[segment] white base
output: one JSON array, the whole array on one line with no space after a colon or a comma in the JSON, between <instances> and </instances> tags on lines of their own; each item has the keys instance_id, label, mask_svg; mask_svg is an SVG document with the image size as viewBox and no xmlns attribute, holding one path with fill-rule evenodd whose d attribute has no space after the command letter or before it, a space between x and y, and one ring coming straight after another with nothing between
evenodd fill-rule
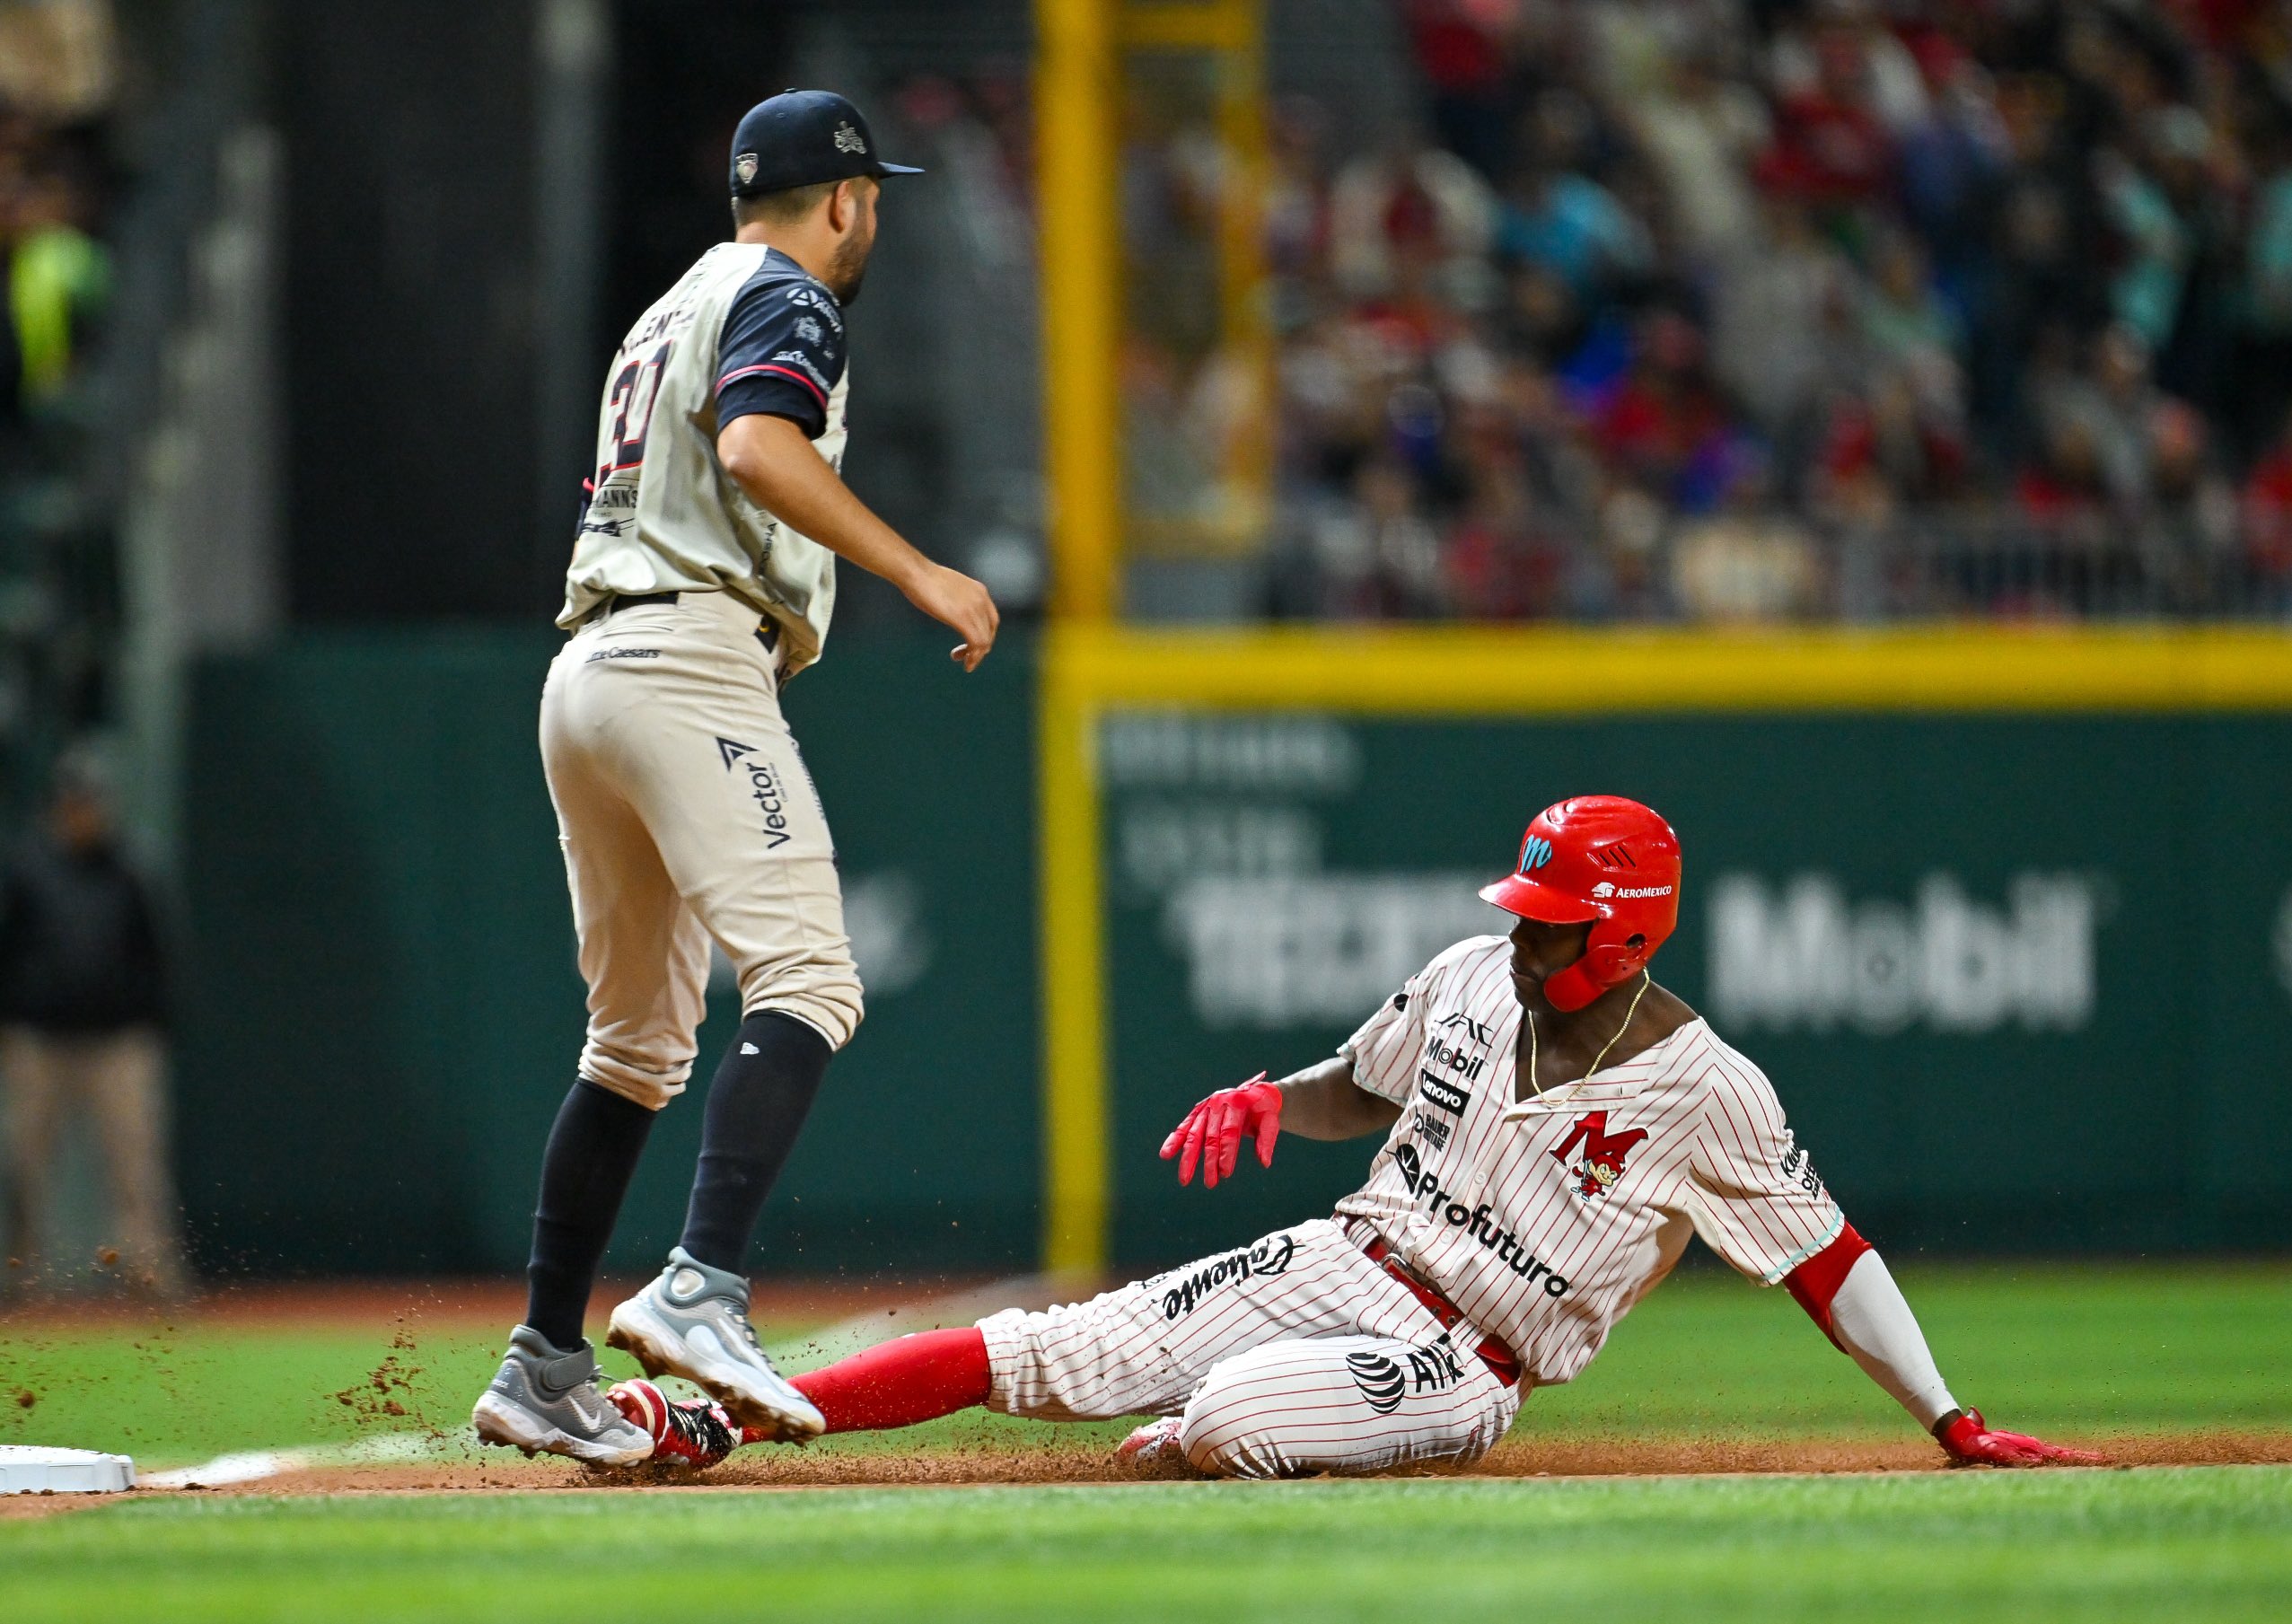
<instances>
[{"instance_id":1,"label":"white base","mask_svg":"<svg viewBox=\"0 0 2292 1624\"><path fill-rule=\"evenodd\" d=\"M123 1491L133 1487L136 1479L134 1463L128 1456L72 1449L0 1445L0 1495L35 1493L97 1493Z\"/></svg>"}]
</instances>

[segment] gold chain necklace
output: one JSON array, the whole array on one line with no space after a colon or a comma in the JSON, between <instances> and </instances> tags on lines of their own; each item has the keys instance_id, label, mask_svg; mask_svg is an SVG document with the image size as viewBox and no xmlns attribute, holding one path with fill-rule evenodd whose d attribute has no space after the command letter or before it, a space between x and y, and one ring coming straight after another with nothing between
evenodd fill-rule
<instances>
[{"instance_id":1,"label":"gold chain necklace","mask_svg":"<svg viewBox=\"0 0 2292 1624\"><path fill-rule=\"evenodd\" d=\"M1598 1070L1606 1055L1629 1028L1641 1000L1651 983L1651 971L1643 970L1642 984L1628 1007L1625 1020L1598 1052L1583 1076L1576 1081L1579 1084ZM1538 1077L1539 1047L1536 1019L1532 1012L1524 1012L1528 1022L1531 1040L1530 1082L1534 1097L1541 1099L1545 1094Z\"/></svg>"}]
</instances>

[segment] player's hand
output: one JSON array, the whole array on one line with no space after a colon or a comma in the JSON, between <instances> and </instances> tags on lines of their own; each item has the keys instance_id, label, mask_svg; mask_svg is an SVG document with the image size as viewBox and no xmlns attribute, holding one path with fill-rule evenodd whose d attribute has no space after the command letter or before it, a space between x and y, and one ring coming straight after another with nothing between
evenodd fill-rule
<instances>
[{"instance_id":1,"label":"player's hand","mask_svg":"<svg viewBox=\"0 0 2292 1624\"><path fill-rule=\"evenodd\" d=\"M962 664L967 672L975 670L992 648L999 626L999 613L987 588L981 583L944 566L929 564L903 590L916 608L958 632L965 640L951 652L951 658Z\"/></svg>"},{"instance_id":2,"label":"player's hand","mask_svg":"<svg viewBox=\"0 0 2292 1624\"><path fill-rule=\"evenodd\" d=\"M1231 1178L1236 1165L1241 1141L1254 1137L1260 1165L1270 1167L1285 1095L1261 1074L1243 1084L1217 1092L1198 1104L1164 1142L1160 1154L1163 1160L1178 1159L1181 1186L1190 1183L1199 1163L1206 1188L1214 1188L1222 1178Z\"/></svg>"},{"instance_id":3,"label":"player's hand","mask_svg":"<svg viewBox=\"0 0 2292 1624\"><path fill-rule=\"evenodd\" d=\"M1955 1466L2034 1467L2053 1464L2097 1464L2104 1462L2103 1455L2053 1444L2027 1435L1990 1429L1978 1410L1959 1410L1936 1426L1935 1435Z\"/></svg>"}]
</instances>

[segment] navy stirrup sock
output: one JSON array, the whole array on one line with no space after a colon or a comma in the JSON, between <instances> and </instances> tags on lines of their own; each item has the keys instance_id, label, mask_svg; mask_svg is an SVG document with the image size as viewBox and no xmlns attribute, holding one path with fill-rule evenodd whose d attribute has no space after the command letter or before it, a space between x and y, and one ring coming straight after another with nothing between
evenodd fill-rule
<instances>
[{"instance_id":1,"label":"navy stirrup sock","mask_svg":"<svg viewBox=\"0 0 2292 1624\"><path fill-rule=\"evenodd\" d=\"M559 1349L570 1350L581 1344L586 1304L626 1192L651 1130L655 1112L584 1079L575 1083L560 1107L545 1149L529 1268L529 1303L525 1322Z\"/></svg>"},{"instance_id":2,"label":"navy stirrup sock","mask_svg":"<svg viewBox=\"0 0 2292 1624\"><path fill-rule=\"evenodd\" d=\"M817 1031L797 1018L766 1010L748 1015L712 1079L704 1120L703 1139L681 1242L686 1251L703 1263L744 1276L751 1235L777 1178L803 1127L834 1050Z\"/></svg>"}]
</instances>

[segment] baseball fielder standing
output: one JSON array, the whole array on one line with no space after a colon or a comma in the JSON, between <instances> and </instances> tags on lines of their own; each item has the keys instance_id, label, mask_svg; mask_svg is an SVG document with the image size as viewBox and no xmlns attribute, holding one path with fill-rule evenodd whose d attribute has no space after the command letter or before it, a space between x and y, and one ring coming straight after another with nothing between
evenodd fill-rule
<instances>
[{"instance_id":1,"label":"baseball fielder standing","mask_svg":"<svg viewBox=\"0 0 2292 1624\"><path fill-rule=\"evenodd\" d=\"M880 180L912 170L882 162L862 115L840 95L793 90L757 105L740 121L730 162L734 240L711 249L635 324L613 360L602 401L596 468L558 621L570 634L543 689L540 740L566 865L590 1015L577 1075L546 1144L533 1236L528 1312L472 1418L485 1440L610 1465L645 1459L654 1443L597 1393L595 1353L582 1333L586 1298L655 1112L683 1090L692 1067L713 939L737 970L744 1021L712 1081L683 1237L658 1278L612 1312L610 1339L647 1368L692 1379L759 1435L800 1440L821 1430L823 1418L764 1358L749 1321L746 1255L754 1225L835 1052L863 1014L825 814L778 706L781 684L819 657L833 609L837 555L883 577L963 639L953 654L968 672L989 654L998 614L981 584L926 558L867 509L840 480L848 387L846 320L875 235Z\"/></svg>"},{"instance_id":2,"label":"baseball fielder standing","mask_svg":"<svg viewBox=\"0 0 2292 1624\"><path fill-rule=\"evenodd\" d=\"M1694 1234L1757 1282L1784 1284L1825 1333L1962 1462L2024 1466L2095 1458L1989 1426L1951 1396L1910 1308L1877 1253L1856 1233L1793 1137L1768 1078L1647 973L1647 962L1675 926L1682 865L1673 830L1643 804L1593 795L1549 807L1531 823L1514 871L1480 893L1517 917L1508 936L1473 937L1445 952L1379 1008L1334 1057L1285 1078L1213 1093L1164 1142L1183 1181L1231 1175L1244 1137L1268 1166L1281 1127L1322 1140L1385 1134L1364 1186L1320 1218L1084 1303L897 1339L795 1380L837 1431L902 1426L971 1404L1050 1420L1161 1415L1122 1446L1128 1456L1181 1455L1202 1471L1255 1478L1472 1461L1503 1437L1530 1389L1571 1381L1593 1358L1617 1321L1670 1271ZM712 1406L669 1404L649 1383L628 1383L610 1396L657 1438L660 1454L706 1465L736 1443L735 1426Z\"/></svg>"}]
</instances>

